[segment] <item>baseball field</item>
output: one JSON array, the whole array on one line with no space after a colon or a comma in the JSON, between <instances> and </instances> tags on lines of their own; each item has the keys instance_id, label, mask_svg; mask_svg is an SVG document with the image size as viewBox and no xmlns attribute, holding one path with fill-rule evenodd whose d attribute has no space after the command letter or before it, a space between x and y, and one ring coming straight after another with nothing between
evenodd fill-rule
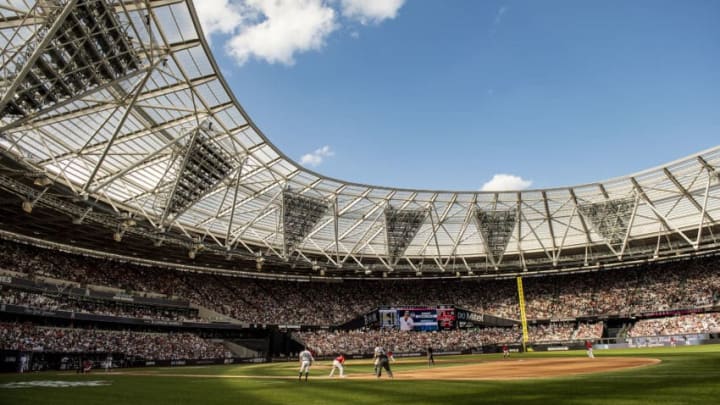
<instances>
[{"instance_id":1,"label":"baseball field","mask_svg":"<svg viewBox=\"0 0 720 405\"><path fill-rule=\"evenodd\" d=\"M720 396L720 345L597 351L595 359L586 358L584 351L516 354L506 361L499 355L436 357L436 367L429 368L423 358L399 359L391 365L396 378L390 380L385 375L379 380L372 375L372 364L367 360L347 361L346 378L329 378L330 361L319 361L314 364L308 382L298 382L296 371L298 364L294 361L283 363L197 367L131 369L118 370L108 373L98 370L86 375L63 372L0 375L0 404L223 404L227 403L250 404L374 404L378 403L421 404L509 403L578 404L718 403Z\"/></svg>"}]
</instances>

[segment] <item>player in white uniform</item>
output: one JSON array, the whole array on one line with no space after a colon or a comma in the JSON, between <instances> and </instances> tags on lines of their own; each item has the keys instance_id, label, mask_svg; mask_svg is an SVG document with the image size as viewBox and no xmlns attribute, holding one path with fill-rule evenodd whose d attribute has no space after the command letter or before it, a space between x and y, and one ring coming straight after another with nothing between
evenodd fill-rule
<instances>
[{"instance_id":1,"label":"player in white uniform","mask_svg":"<svg viewBox=\"0 0 720 405\"><path fill-rule=\"evenodd\" d=\"M104 363L105 371L105 372L109 372L110 371L112 367L113 359L112 354L108 354Z\"/></svg>"},{"instance_id":2,"label":"player in white uniform","mask_svg":"<svg viewBox=\"0 0 720 405\"><path fill-rule=\"evenodd\" d=\"M20 358L20 363L19 372L22 373L28 371L28 355L26 354L22 354Z\"/></svg>"},{"instance_id":3,"label":"player in white uniform","mask_svg":"<svg viewBox=\"0 0 720 405\"><path fill-rule=\"evenodd\" d=\"M382 372L382 368L386 370L389 377L393 379L393 374L390 368L389 363L388 357L384 349L380 347L376 347L374 352L374 356L376 363L375 370L376 378L380 378Z\"/></svg>"},{"instance_id":4,"label":"player in white uniform","mask_svg":"<svg viewBox=\"0 0 720 405\"><path fill-rule=\"evenodd\" d=\"M300 364L301 364L299 372L299 381L301 380L303 372L305 373L305 381L307 381L309 373L310 367L314 361L314 359L310 351L305 348L299 355Z\"/></svg>"},{"instance_id":5,"label":"player in white uniform","mask_svg":"<svg viewBox=\"0 0 720 405\"><path fill-rule=\"evenodd\" d=\"M379 361L379 357L380 353L384 352L383 348L379 346L376 346L374 350L374 358L373 356L374 362L374 374L377 374L378 370Z\"/></svg>"}]
</instances>

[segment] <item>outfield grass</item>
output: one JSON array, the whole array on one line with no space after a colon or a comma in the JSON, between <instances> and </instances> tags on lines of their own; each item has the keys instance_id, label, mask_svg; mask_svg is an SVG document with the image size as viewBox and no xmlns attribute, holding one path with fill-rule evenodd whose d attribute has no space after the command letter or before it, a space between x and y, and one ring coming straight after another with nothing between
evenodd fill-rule
<instances>
[{"instance_id":1,"label":"outfield grass","mask_svg":"<svg viewBox=\"0 0 720 405\"><path fill-rule=\"evenodd\" d=\"M0 404L132 404L217 404L226 403L249 404L326 404L330 403L363 404L385 403L412 404L442 403L447 404L504 403L581 404L720 403L720 345L667 348L596 351L597 356L636 356L662 359L662 363L642 368L570 377L504 381L441 381L326 379L313 379L313 375L325 375L329 368L317 369L311 375L309 383L300 383L294 379L263 378L254 376L295 376L297 362L250 365L142 369L135 370L150 374L192 374L198 377L151 376L123 375L98 371L83 376L53 372L19 375L0 375L0 385L11 382L37 380L86 381L108 381L108 386L61 388L0 388ZM468 360L487 361L498 360L498 355L437 357L439 367L467 364ZM411 362L400 358L392 370L399 375L405 370L427 367L423 361ZM584 352L514 354L513 358L584 356ZM366 362L350 361L346 370L347 374L369 373L371 366ZM248 378L207 378L213 376L253 376Z\"/></svg>"}]
</instances>

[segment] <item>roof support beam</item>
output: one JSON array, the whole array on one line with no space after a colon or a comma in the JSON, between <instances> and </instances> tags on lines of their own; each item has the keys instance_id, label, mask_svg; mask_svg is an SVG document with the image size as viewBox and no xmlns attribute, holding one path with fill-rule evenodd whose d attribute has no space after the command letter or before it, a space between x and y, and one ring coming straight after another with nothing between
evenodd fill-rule
<instances>
[{"instance_id":1,"label":"roof support beam","mask_svg":"<svg viewBox=\"0 0 720 405\"><path fill-rule=\"evenodd\" d=\"M549 206L548 201L547 194L544 190L542 193L543 201L545 212L545 218L548 223L549 233L550 233L550 237L552 244L552 258L553 266L557 266L557 249L555 237L554 230L552 222L552 217L549 210Z\"/></svg>"},{"instance_id":2,"label":"roof support beam","mask_svg":"<svg viewBox=\"0 0 720 405\"><path fill-rule=\"evenodd\" d=\"M663 171L668 178L680 191L694 207L706 217L709 222L714 222L714 220L688 191L688 190L683 187L677 179L667 168L663 168Z\"/></svg>"},{"instance_id":3,"label":"roof support beam","mask_svg":"<svg viewBox=\"0 0 720 405\"><path fill-rule=\"evenodd\" d=\"M17 88L25 79L25 78L37 61L45 52L47 47L53 39L65 20L70 14L77 3L77 0L69 0L65 5L60 13L53 22L38 45L37 45L28 59L24 61L23 67L13 80L0 101L0 111L3 111L6 106L15 95Z\"/></svg>"},{"instance_id":4,"label":"roof support beam","mask_svg":"<svg viewBox=\"0 0 720 405\"><path fill-rule=\"evenodd\" d=\"M110 139L105 142L105 147L101 155L90 176L85 183L81 191L82 193L86 193L90 185L93 181L103 163L108 152L123 128L126 121L135 107L135 103L152 74L155 69L148 69L137 87L135 88L130 101L126 104L126 108Z\"/></svg>"},{"instance_id":5,"label":"roof support beam","mask_svg":"<svg viewBox=\"0 0 720 405\"><path fill-rule=\"evenodd\" d=\"M643 189L634 177L630 177L631 182L640 196L652 210L660 222L666 229L675 231L690 245L697 249L697 245L687 237L687 235L678 228L671 223L655 206L653 202L649 199Z\"/></svg>"}]
</instances>

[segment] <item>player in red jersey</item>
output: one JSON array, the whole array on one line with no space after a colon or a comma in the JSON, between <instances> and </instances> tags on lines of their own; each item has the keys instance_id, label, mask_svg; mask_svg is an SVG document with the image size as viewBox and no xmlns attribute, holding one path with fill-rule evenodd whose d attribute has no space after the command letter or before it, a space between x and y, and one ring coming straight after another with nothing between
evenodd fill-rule
<instances>
[{"instance_id":1,"label":"player in red jersey","mask_svg":"<svg viewBox=\"0 0 720 405\"><path fill-rule=\"evenodd\" d=\"M502 347L503 354L503 358L505 359L509 358L510 355L508 346L506 345L508 344L504 344Z\"/></svg>"},{"instance_id":2,"label":"player in red jersey","mask_svg":"<svg viewBox=\"0 0 720 405\"><path fill-rule=\"evenodd\" d=\"M593 346L591 342L588 340L587 339L585 343L586 351L586 352L589 358L594 358L593 350Z\"/></svg>"},{"instance_id":3,"label":"player in red jersey","mask_svg":"<svg viewBox=\"0 0 720 405\"><path fill-rule=\"evenodd\" d=\"M333 361L333 365L331 371L329 375L331 377L333 377L336 367L339 371L340 375L340 377L345 377L344 372L344 368L345 358L343 354L341 353L340 355L336 357Z\"/></svg>"}]
</instances>

